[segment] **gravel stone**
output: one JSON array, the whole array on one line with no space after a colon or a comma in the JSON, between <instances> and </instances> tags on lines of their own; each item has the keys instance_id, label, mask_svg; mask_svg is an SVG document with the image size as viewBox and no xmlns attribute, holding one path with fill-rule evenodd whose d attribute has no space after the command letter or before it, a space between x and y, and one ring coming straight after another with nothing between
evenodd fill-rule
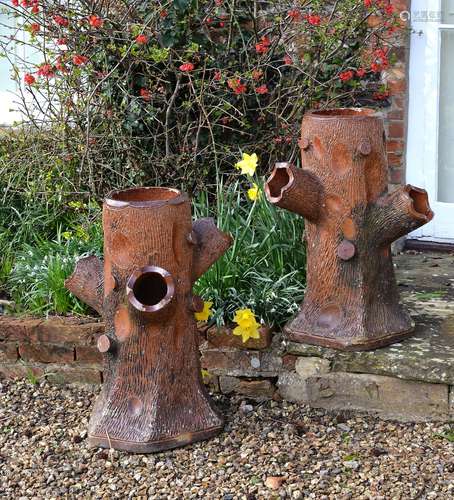
<instances>
[{"instance_id":1,"label":"gravel stone","mask_svg":"<svg viewBox=\"0 0 454 500\"><path fill-rule=\"evenodd\" d=\"M87 388L53 386L44 381L34 386L27 381L0 381L0 498L11 499L144 499L173 500L202 498L215 500L296 499L332 500L445 499L454 497L454 428L448 424L432 423L406 424L380 420L364 414L317 410L284 401L270 401L252 405L238 397L214 396L215 401L226 417L226 431L213 439L183 448L153 455L133 455L113 450L88 448L86 430L95 393ZM275 490L269 487L271 478L278 478Z\"/></svg>"}]
</instances>

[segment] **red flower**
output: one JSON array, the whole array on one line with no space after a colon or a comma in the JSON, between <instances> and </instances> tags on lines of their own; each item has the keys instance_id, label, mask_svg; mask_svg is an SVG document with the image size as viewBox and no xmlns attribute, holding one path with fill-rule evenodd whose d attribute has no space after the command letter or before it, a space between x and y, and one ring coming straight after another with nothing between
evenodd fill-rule
<instances>
[{"instance_id":1,"label":"red flower","mask_svg":"<svg viewBox=\"0 0 454 500\"><path fill-rule=\"evenodd\" d=\"M390 4L388 5L384 8L384 12L388 15L392 15L394 12L394 6Z\"/></svg>"},{"instance_id":2,"label":"red flower","mask_svg":"<svg viewBox=\"0 0 454 500\"><path fill-rule=\"evenodd\" d=\"M339 74L339 79L340 77L341 81L346 82L350 80L354 77L354 73L352 70L348 70Z\"/></svg>"},{"instance_id":3,"label":"red flower","mask_svg":"<svg viewBox=\"0 0 454 500\"><path fill-rule=\"evenodd\" d=\"M47 78L51 78L55 76L55 74L52 65L48 64L49 63L45 63L40 65L37 72L38 76L42 76Z\"/></svg>"},{"instance_id":4,"label":"red flower","mask_svg":"<svg viewBox=\"0 0 454 500\"><path fill-rule=\"evenodd\" d=\"M261 70L256 69L252 71L252 76L253 80L259 80L263 75L263 71Z\"/></svg>"},{"instance_id":5,"label":"red flower","mask_svg":"<svg viewBox=\"0 0 454 500\"><path fill-rule=\"evenodd\" d=\"M321 20L320 16L311 14L306 17L306 19L310 25L317 26L319 26L321 22Z\"/></svg>"},{"instance_id":6,"label":"red flower","mask_svg":"<svg viewBox=\"0 0 454 500\"><path fill-rule=\"evenodd\" d=\"M80 55L77 54L73 56L72 60L75 65L80 66L86 64L88 61L88 57L81 55Z\"/></svg>"},{"instance_id":7,"label":"red flower","mask_svg":"<svg viewBox=\"0 0 454 500\"><path fill-rule=\"evenodd\" d=\"M215 0L216 7L217 6L221 6L223 2L223 0Z\"/></svg>"},{"instance_id":8,"label":"red flower","mask_svg":"<svg viewBox=\"0 0 454 500\"><path fill-rule=\"evenodd\" d=\"M383 92L376 92L373 94L373 98L376 100L382 100L386 99L390 95L389 91L385 91Z\"/></svg>"},{"instance_id":9,"label":"red flower","mask_svg":"<svg viewBox=\"0 0 454 500\"><path fill-rule=\"evenodd\" d=\"M188 72L193 71L195 67L193 63L187 62L189 63L185 63L180 66L179 69L184 72Z\"/></svg>"},{"instance_id":10,"label":"red flower","mask_svg":"<svg viewBox=\"0 0 454 500\"><path fill-rule=\"evenodd\" d=\"M152 97L150 90L146 88L141 88L140 90L140 94L141 98L145 100L146 101L150 101Z\"/></svg>"},{"instance_id":11,"label":"red flower","mask_svg":"<svg viewBox=\"0 0 454 500\"><path fill-rule=\"evenodd\" d=\"M12 0L12 5L16 7L20 6L19 5L19 0Z\"/></svg>"},{"instance_id":12,"label":"red flower","mask_svg":"<svg viewBox=\"0 0 454 500\"><path fill-rule=\"evenodd\" d=\"M29 0L22 0L21 3L22 7L27 8L31 5L30 4Z\"/></svg>"},{"instance_id":13,"label":"red flower","mask_svg":"<svg viewBox=\"0 0 454 500\"><path fill-rule=\"evenodd\" d=\"M224 22L219 22L219 27L222 28L226 25L225 24Z\"/></svg>"},{"instance_id":14,"label":"red flower","mask_svg":"<svg viewBox=\"0 0 454 500\"><path fill-rule=\"evenodd\" d=\"M288 11L288 15L292 20L294 22L300 22L302 19L302 15L300 10L296 9L292 9Z\"/></svg>"},{"instance_id":15,"label":"red flower","mask_svg":"<svg viewBox=\"0 0 454 500\"><path fill-rule=\"evenodd\" d=\"M166 18L168 15L168 11L166 10L162 10L160 13L160 17L162 18Z\"/></svg>"},{"instance_id":16,"label":"red flower","mask_svg":"<svg viewBox=\"0 0 454 500\"><path fill-rule=\"evenodd\" d=\"M356 75L361 78L365 76L366 72L367 71L363 68L359 68L356 72Z\"/></svg>"},{"instance_id":17,"label":"red flower","mask_svg":"<svg viewBox=\"0 0 454 500\"><path fill-rule=\"evenodd\" d=\"M268 37L264 36L263 35L259 43L256 44L255 49L256 47L256 52L260 54L264 54L264 53L268 52L271 42Z\"/></svg>"},{"instance_id":18,"label":"red flower","mask_svg":"<svg viewBox=\"0 0 454 500\"><path fill-rule=\"evenodd\" d=\"M31 33L33 34L37 34L40 30L40 25L37 23L32 23L29 28Z\"/></svg>"},{"instance_id":19,"label":"red flower","mask_svg":"<svg viewBox=\"0 0 454 500\"><path fill-rule=\"evenodd\" d=\"M364 0L364 4L366 8L370 8L372 6L373 2L373 0Z\"/></svg>"},{"instance_id":20,"label":"red flower","mask_svg":"<svg viewBox=\"0 0 454 500\"><path fill-rule=\"evenodd\" d=\"M37 1L36 0L33 4L31 11L34 14L38 14L39 12L39 6Z\"/></svg>"},{"instance_id":21,"label":"red flower","mask_svg":"<svg viewBox=\"0 0 454 500\"><path fill-rule=\"evenodd\" d=\"M381 65L376 63L372 63L371 66L371 70L376 73L380 72L382 70L382 66Z\"/></svg>"},{"instance_id":22,"label":"red flower","mask_svg":"<svg viewBox=\"0 0 454 500\"><path fill-rule=\"evenodd\" d=\"M238 95L245 93L248 87L244 84L240 82L242 81L238 78L234 78L236 79L231 79L227 81L227 84L230 89L233 90L234 93Z\"/></svg>"},{"instance_id":23,"label":"red flower","mask_svg":"<svg viewBox=\"0 0 454 500\"><path fill-rule=\"evenodd\" d=\"M284 64L289 65L291 65L293 62L292 58L290 56L286 54L283 59L284 63Z\"/></svg>"},{"instance_id":24,"label":"red flower","mask_svg":"<svg viewBox=\"0 0 454 500\"><path fill-rule=\"evenodd\" d=\"M220 81L222 77L221 71L217 70L215 73L214 78L215 81Z\"/></svg>"},{"instance_id":25,"label":"red flower","mask_svg":"<svg viewBox=\"0 0 454 500\"><path fill-rule=\"evenodd\" d=\"M268 89L266 85L265 84L256 88L255 90L257 94L264 94L268 93Z\"/></svg>"},{"instance_id":26,"label":"red flower","mask_svg":"<svg viewBox=\"0 0 454 500\"><path fill-rule=\"evenodd\" d=\"M59 15L57 15L53 17L54 22L60 26L64 27L68 27L69 25L69 20Z\"/></svg>"},{"instance_id":27,"label":"red flower","mask_svg":"<svg viewBox=\"0 0 454 500\"><path fill-rule=\"evenodd\" d=\"M145 45L147 44L149 40L148 36L144 34L141 34L137 36L135 40L137 44L141 45Z\"/></svg>"},{"instance_id":28,"label":"red flower","mask_svg":"<svg viewBox=\"0 0 454 500\"><path fill-rule=\"evenodd\" d=\"M89 25L95 28L100 28L103 26L104 22L105 21L101 18L95 15L90 15L88 18Z\"/></svg>"},{"instance_id":29,"label":"red flower","mask_svg":"<svg viewBox=\"0 0 454 500\"><path fill-rule=\"evenodd\" d=\"M65 45L67 44L67 40L63 38L59 39L58 39L56 43L58 44L56 45Z\"/></svg>"},{"instance_id":30,"label":"red flower","mask_svg":"<svg viewBox=\"0 0 454 500\"><path fill-rule=\"evenodd\" d=\"M36 81L35 77L29 73L26 73L24 76L24 81L27 85L31 85L35 83Z\"/></svg>"},{"instance_id":31,"label":"red flower","mask_svg":"<svg viewBox=\"0 0 454 500\"><path fill-rule=\"evenodd\" d=\"M65 73L67 72L67 68L63 61L61 57L58 57L55 67L56 67L56 69L63 73Z\"/></svg>"}]
</instances>

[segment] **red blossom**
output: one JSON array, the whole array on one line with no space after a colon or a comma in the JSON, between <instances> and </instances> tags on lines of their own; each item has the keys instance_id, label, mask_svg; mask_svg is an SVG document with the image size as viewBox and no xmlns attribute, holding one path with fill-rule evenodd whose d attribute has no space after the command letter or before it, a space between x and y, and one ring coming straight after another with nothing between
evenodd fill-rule
<instances>
[{"instance_id":1,"label":"red blossom","mask_svg":"<svg viewBox=\"0 0 454 500\"><path fill-rule=\"evenodd\" d=\"M373 2L373 0L364 0L364 5L366 8L370 8L372 6Z\"/></svg>"},{"instance_id":2,"label":"red blossom","mask_svg":"<svg viewBox=\"0 0 454 500\"><path fill-rule=\"evenodd\" d=\"M216 81L220 81L222 77L221 71L217 70L216 72L215 70L214 79Z\"/></svg>"},{"instance_id":3,"label":"red blossom","mask_svg":"<svg viewBox=\"0 0 454 500\"><path fill-rule=\"evenodd\" d=\"M227 84L230 89L233 90L234 93L238 95L245 93L248 87L244 84L240 82L242 81L238 78L234 78L227 81Z\"/></svg>"},{"instance_id":4,"label":"red blossom","mask_svg":"<svg viewBox=\"0 0 454 500\"><path fill-rule=\"evenodd\" d=\"M27 8L30 6L30 1L28 0L22 0L21 3L22 7Z\"/></svg>"},{"instance_id":5,"label":"red blossom","mask_svg":"<svg viewBox=\"0 0 454 500\"><path fill-rule=\"evenodd\" d=\"M57 70L63 73L65 73L68 71L66 66L61 57L58 57L55 66Z\"/></svg>"},{"instance_id":6,"label":"red blossom","mask_svg":"<svg viewBox=\"0 0 454 500\"><path fill-rule=\"evenodd\" d=\"M268 52L271 42L267 36L262 36L260 42L255 45L256 51L257 53L262 54Z\"/></svg>"},{"instance_id":7,"label":"red blossom","mask_svg":"<svg viewBox=\"0 0 454 500\"><path fill-rule=\"evenodd\" d=\"M69 20L59 15L55 15L53 18L54 22L60 26L63 27L68 27L69 25Z\"/></svg>"},{"instance_id":8,"label":"red blossom","mask_svg":"<svg viewBox=\"0 0 454 500\"><path fill-rule=\"evenodd\" d=\"M37 34L40 30L40 25L37 23L32 23L29 28L31 33L33 34Z\"/></svg>"},{"instance_id":9,"label":"red blossom","mask_svg":"<svg viewBox=\"0 0 454 500\"><path fill-rule=\"evenodd\" d=\"M371 64L371 71L372 71L376 73L380 72L382 70L382 66L381 65L374 62L374 63Z\"/></svg>"},{"instance_id":10,"label":"red blossom","mask_svg":"<svg viewBox=\"0 0 454 500\"><path fill-rule=\"evenodd\" d=\"M263 71L259 69L254 69L252 72L252 76L253 80L259 80L263 75Z\"/></svg>"},{"instance_id":11,"label":"red blossom","mask_svg":"<svg viewBox=\"0 0 454 500\"><path fill-rule=\"evenodd\" d=\"M95 28L100 28L103 26L104 22L104 20L98 16L94 15L90 15L88 18L89 25Z\"/></svg>"},{"instance_id":12,"label":"red blossom","mask_svg":"<svg viewBox=\"0 0 454 500\"><path fill-rule=\"evenodd\" d=\"M59 38L61 39L58 39L56 43L58 44L56 45L65 45L67 44L67 40L63 38Z\"/></svg>"},{"instance_id":13,"label":"red blossom","mask_svg":"<svg viewBox=\"0 0 454 500\"><path fill-rule=\"evenodd\" d=\"M80 66L86 64L88 61L88 57L82 55L77 54L73 56L72 60L75 65Z\"/></svg>"},{"instance_id":14,"label":"red blossom","mask_svg":"<svg viewBox=\"0 0 454 500\"><path fill-rule=\"evenodd\" d=\"M44 63L39 66L37 73L38 76L42 76L47 78L51 78L55 76L55 74L52 65L48 64L49 63Z\"/></svg>"},{"instance_id":15,"label":"red blossom","mask_svg":"<svg viewBox=\"0 0 454 500\"><path fill-rule=\"evenodd\" d=\"M182 71L185 72L189 72L193 71L195 67L193 63L188 62L183 64L178 68Z\"/></svg>"},{"instance_id":16,"label":"red blossom","mask_svg":"<svg viewBox=\"0 0 454 500\"><path fill-rule=\"evenodd\" d=\"M389 91L384 91L382 92L376 92L373 94L373 98L376 100L383 100L389 97L390 94Z\"/></svg>"},{"instance_id":17,"label":"red blossom","mask_svg":"<svg viewBox=\"0 0 454 500\"><path fill-rule=\"evenodd\" d=\"M388 5L384 8L384 12L388 15L392 15L394 12L394 6L390 4Z\"/></svg>"},{"instance_id":18,"label":"red blossom","mask_svg":"<svg viewBox=\"0 0 454 500\"><path fill-rule=\"evenodd\" d=\"M223 0L215 0L216 7L217 6L221 6L223 2Z\"/></svg>"},{"instance_id":19,"label":"red blossom","mask_svg":"<svg viewBox=\"0 0 454 500\"><path fill-rule=\"evenodd\" d=\"M292 20L294 22L300 22L302 19L302 14L300 10L298 9L292 9L288 11L288 15Z\"/></svg>"},{"instance_id":20,"label":"red blossom","mask_svg":"<svg viewBox=\"0 0 454 500\"><path fill-rule=\"evenodd\" d=\"M36 81L35 77L31 74L30 73L26 73L24 76L24 81L27 85L31 85L35 83Z\"/></svg>"},{"instance_id":21,"label":"red blossom","mask_svg":"<svg viewBox=\"0 0 454 500\"><path fill-rule=\"evenodd\" d=\"M12 0L12 4L14 7L18 7L19 5L19 0Z\"/></svg>"},{"instance_id":22,"label":"red blossom","mask_svg":"<svg viewBox=\"0 0 454 500\"><path fill-rule=\"evenodd\" d=\"M318 26L321 24L321 20L320 16L311 14L306 16L306 19L309 24L314 26Z\"/></svg>"},{"instance_id":23,"label":"red blossom","mask_svg":"<svg viewBox=\"0 0 454 500\"><path fill-rule=\"evenodd\" d=\"M160 17L162 18L166 18L168 15L168 11L166 10L162 10L160 13Z\"/></svg>"},{"instance_id":24,"label":"red blossom","mask_svg":"<svg viewBox=\"0 0 454 500\"><path fill-rule=\"evenodd\" d=\"M356 70L356 75L361 78L365 76L366 72L366 70L364 68L360 68Z\"/></svg>"},{"instance_id":25,"label":"red blossom","mask_svg":"<svg viewBox=\"0 0 454 500\"><path fill-rule=\"evenodd\" d=\"M140 97L146 101L150 101L152 97L151 92L149 89L145 88L141 88L140 91Z\"/></svg>"},{"instance_id":26,"label":"red blossom","mask_svg":"<svg viewBox=\"0 0 454 500\"><path fill-rule=\"evenodd\" d=\"M257 94L264 94L268 93L268 89L266 85L265 84L256 88L255 90Z\"/></svg>"},{"instance_id":27,"label":"red blossom","mask_svg":"<svg viewBox=\"0 0 454 500\"><path fill-rule=\"evenodd\" d=\"M147 44L149 40L148 36L144 34L139 34L135 39L136 43L140 45L145 45Z\"/></svg>"},{"instance_id":28,"label":"red blossom","mask_svg":"<svg viewBox=\"0 0 454 500\"><path fill-rule=\"evenodd\" d=\"M222 28L225 26L225 23L221 21L220 23L219 21L219 27Z\"/></svg>"},{"instance_id":29,"label":"red blossom","mask_svg":"<svg viewBox=\"0 0 454 500\"><path fill-rule=\"evenodd\" d=\"M286 54L283 59L285 65L289 65L293 64L293 62L292 58L288 55Z\"/></svg>"},{"instance_id":30,"label":"red blossom","mask_svg":"<svg viewBox=\"0 0 454 500\"><path fill-rule=\"evenodd\" d=\"M33 4L31 11L34 14L38 14L39 12L39 6L37 1L36 0Z\"/></svg>"},{"instance_id":31,"label":"red blossom","mask_svg":"<svg viewBox=\"0 0 454 500\"><path fill-rule=\"evenodd\" d=\"M354 77L354 72L351 70L347 70L349 71L341 72L339 75L339 77L341 81L346 82L350 80Z\"/></svg>"}]
</instances>

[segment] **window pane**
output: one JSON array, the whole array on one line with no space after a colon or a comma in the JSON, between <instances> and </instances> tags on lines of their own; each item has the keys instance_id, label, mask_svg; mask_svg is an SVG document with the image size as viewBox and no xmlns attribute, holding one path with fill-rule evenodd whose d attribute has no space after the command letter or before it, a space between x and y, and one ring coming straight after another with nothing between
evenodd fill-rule
<instances>
[{"instance_id":1,"label":"window pane","mask_svg":"<svg viewBox=\"0 0 454 500\"><path fill-rule=\"evenodd\" d=\"M438 200L442 202L454 203L454 93L454 30L447 30L441 30L440 84L439 115L439 140L438 163Z\"/></svg>"},{"instance_id":2,"label":"window pane","mask_svg":"<svg viewBox=\"0 0 454 500\"><path fill-rule=\"evenodd\" d=\"M454 24L454 0L442 0L442 23L445 24Z\"/></svg>"}]
</instances>

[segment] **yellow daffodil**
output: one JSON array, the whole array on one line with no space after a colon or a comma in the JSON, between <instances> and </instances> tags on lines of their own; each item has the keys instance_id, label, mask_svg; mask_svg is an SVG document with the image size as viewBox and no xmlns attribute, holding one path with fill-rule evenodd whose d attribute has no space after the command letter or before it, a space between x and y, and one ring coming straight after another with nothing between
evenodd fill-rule
<instances>
[{"instance_id":1,"label":"yellow daffodil","mask_svg":"<svg viewBox=\"0 0 454 500\"><path fill-rule=\"evenodd\" d=\"M260 324L256 320L254 313L250 309L241 309L237 310L235 314L234 321L238 326L233 330L233 334L236 335L241 336L243 343L247 342L249 338L258 339L260 338L259 327L260 329Z\"/></svg>"},{"instance_id":2,"label":"yellow daffodil","mask_svg":"<svg viewBox=\"0 0 454 500\"><path fill-rule=\"evenodd\" d=\"M207 321L210 317L212 314L212 309L213 302L207 301L204 304L203 310L201 312L197 312L195 313L195 317L197 321Z\"/></svg>"},{"instance_id":3,"label":"yellow daffodil","mask_svg":"<svg viewBox=\"0 0 454 500\"><path fill-rule=\"evenodd\" d=\"M253 185L247 192L248 198L252 201L256 201L259 197L260 193L258 185L255 183L253 183Z\"/></svg>"},{"instance_id":4,"label":"yellow daffodil","mask_svg":"<svg viewBox=\"0 0 454 500\"><path fill-rule=\"evenodd\" d=\"M236 163L235 168L237 169L241 169L241 173L251 176L255 173L257 167L258 161L257 154L253 153L252 155L246 154L248 153L243 153L242 160Z\"/></svg>"}]
</instances>

